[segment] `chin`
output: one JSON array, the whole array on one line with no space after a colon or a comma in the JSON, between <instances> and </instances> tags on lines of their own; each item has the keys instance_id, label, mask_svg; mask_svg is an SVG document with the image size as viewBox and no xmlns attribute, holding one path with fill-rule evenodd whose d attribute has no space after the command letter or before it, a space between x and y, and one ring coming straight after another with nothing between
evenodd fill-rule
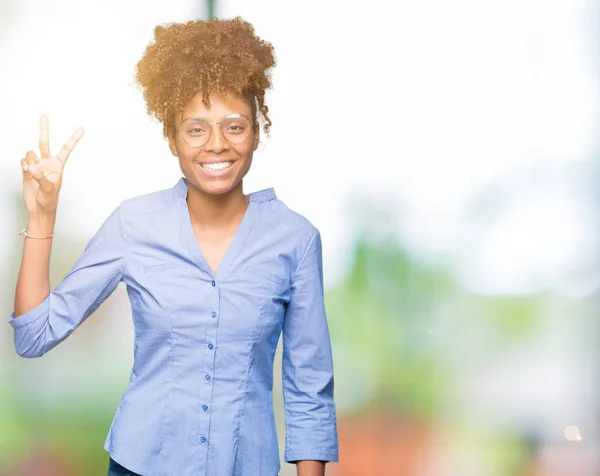
<instances>
[{"instance_id":1,"label":"chin","mask_svg":"<svg viewBox=\"0 0 600 476\"><path fill-rule=\"evenodd\" d=\"M232 190L235 186L235 184L230 184L229 181L225 182L226 181L217 182L219 181L209 182L204 180L194 181L194 186L204 193L216 195L224 194Z\"/></svg>"},{"instance_id":2,"label":"chin","mask_svg":"<svg viewBox=\"0 0 600 476\"><path fill-rule=\"evenodd\" d=\"M231 191L232 187L213 187L209 186L204 188L203 189L204 192L214 195L219 195L224 194L230 191Z\"/></svg>"}]
</instances>

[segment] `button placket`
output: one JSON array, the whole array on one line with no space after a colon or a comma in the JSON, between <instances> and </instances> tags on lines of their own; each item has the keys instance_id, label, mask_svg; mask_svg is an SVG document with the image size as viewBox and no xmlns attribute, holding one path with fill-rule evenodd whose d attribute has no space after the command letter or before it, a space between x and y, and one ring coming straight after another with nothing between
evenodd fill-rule
<instances>
[{"instance_id":1,"label":"button placket","mask_svg":"<svg viewBox=\"0 0 600 476\"><path fill-rule=\"evenodd\" d=\"M214 365L215 351L217 338L218 322L217 318L219 309L219 300L220 290L217 282L214 279L209 282L212 288L212 309L207 317L208 321L206 326L205 343L205 351L211 353L202 359L203 363L204 381L202 387L201 395L202 411L201 415L200 436L199 441L204 444L207 441L211 415L210 407L213 387Z\"/></svg>"}]
</instances>

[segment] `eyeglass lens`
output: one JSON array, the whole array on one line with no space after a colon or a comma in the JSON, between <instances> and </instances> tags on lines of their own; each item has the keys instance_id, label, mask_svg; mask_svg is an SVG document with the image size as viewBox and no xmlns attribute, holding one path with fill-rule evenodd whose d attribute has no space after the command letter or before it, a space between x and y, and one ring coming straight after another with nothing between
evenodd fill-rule
<instances>
[{"instance_id":1,"label":"eyeglass lens","mask_svg":"<svg viewBox=\"0 0 600 476\"><path fill-rule=\"evenodd\" d=\"M189 145L198 147L203 145L209 140L211 133L211 126L206 120L199 118L192 118L185 120L181 127L181 133L182 137ZM250 132L250 125L247 119L243 116L224 118L220 125L222 133L226 140L233 143L239 143L245 140L248 136Z\"/></svg>"}]
</instances>

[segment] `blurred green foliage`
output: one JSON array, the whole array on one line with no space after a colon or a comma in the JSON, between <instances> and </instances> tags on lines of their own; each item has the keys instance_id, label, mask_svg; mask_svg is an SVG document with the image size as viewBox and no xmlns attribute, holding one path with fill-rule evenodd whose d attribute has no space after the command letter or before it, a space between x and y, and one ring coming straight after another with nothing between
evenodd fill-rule
<instances>
[{"instance_id":1,"label":"blurred green foliage","mask_svg":"<svg viewBox=\"0 0 600 476\"><path fill-rule=\"evenodd\" d=\"M432 336L436 320L436 305L453 292L454 285L451 279L443 273L438 273L410 260L408 254L395 241L372 243L362 238L356 243L353 268L345 280L338 286L326 292L326 303L331 332L338 391L343 406L349 406L355 411L374 406L390 411L406 413L422 419L434 415L441 404L441 396L448 384L443 364ZM357 397L348 405L343 404L348 394ZM366 382L367 392L361 391Z\"/></svg>"},{"instance_id":2,"label":"blurred green foliage","mask_svg":"<svg viewBox=\"0 0 600 476\"><path fill-rule=\"evenodd\" d=\"M358 412L376 408L423 420L434 419L451 402L453 386L457 381L456 368L464 364L465 368L485 361L490 354L505 351L533 334L542 320L544 296L477 296L464 289L451 270L441 265L416 261L398 239L374 240L360 235L355 244L353 266L345 280L326 292L326 302L334 355L337 393L336 398L345 412Z\"/></svg>"}]
</instances>

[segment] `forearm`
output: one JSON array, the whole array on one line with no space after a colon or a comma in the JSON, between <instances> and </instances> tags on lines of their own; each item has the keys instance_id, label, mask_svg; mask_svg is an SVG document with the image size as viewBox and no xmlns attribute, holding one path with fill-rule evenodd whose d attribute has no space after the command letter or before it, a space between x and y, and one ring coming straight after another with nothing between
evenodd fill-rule
<instances>
[{"instance_id":1,"label":"forearm","mask_svg":"<svg viewBox=\"0 0 600 476\"><path fill-rule=\"evenodd\" d=\"M325 476L325 462L319 461L307 460L297 461L297 476Z\"/></svg>"},{"instance_id":2,"label":"forearm","mask_svg":"<svg viewBox=\"0 0 600 476\"><path fill-rule=\"evenodd\" d=\"M24 238L22 261L16 287L14 307L14 316L17 317L31 310L41 303L48 295L50 291L49 274L49 267L52 242L52 238L44 239ZM33 236L45 237L53 235L56 215L31 215L26 232Z\"/></svg>"}]
</instances>

